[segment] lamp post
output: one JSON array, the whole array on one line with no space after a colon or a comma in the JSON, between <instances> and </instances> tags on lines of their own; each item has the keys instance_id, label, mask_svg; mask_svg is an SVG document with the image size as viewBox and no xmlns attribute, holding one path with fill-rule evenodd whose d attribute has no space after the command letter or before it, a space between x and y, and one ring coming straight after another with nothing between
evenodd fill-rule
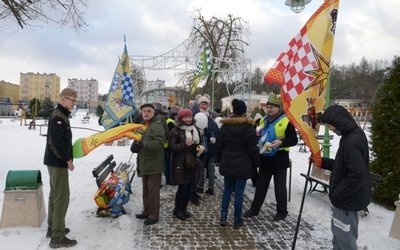
<instances>
[{"instance_id":1,"label":"lamp post","mask_svg":"<svg viewBox=\"0 0 400 250\"><path fill-rule=\"evenodd\" d=\"M286 0L285 3L286 6L290 6L292 11L295 13L301 13L304 9L306 4L310 3L312 1L310 0Z\"/></svg>"},{"instance_id":2,"label":"lamp post","mask_svg":"<svg viewBox=\"0 0 400 250\"><path fill-rule=\"evenodd\" d=\"M331 147L329 136L329 130L328 126L325 126L323 146L323 157L325 157L329 158L330 156L330 145ZM331 105L330 90L330 72L328 76L328 81L326 90L325 101L325 110Z\"/></svg>"}]
</instances>

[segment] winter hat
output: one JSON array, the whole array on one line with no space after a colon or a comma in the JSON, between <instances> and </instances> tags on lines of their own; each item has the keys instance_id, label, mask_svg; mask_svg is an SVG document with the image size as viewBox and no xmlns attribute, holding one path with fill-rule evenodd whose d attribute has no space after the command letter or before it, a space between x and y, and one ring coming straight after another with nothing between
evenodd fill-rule
<instances>
[{"instance_id":1,"label":"winter hat","mask_svg":"<svg viewBox=\"0 0 400 250\"><path fill-rule=\"evenodd\" d=\"M254 116L254 121L257 121L262 118L262 115L258 113Z\"/></svg>"},{"instance_id":2,"label":"winter hat","mask_svg":"<svg viewBox=\"0 0 400 250\"><path fill-rule=\"evenodd\" d=\"M178 119L182 119L183 117L192 116L193 116L193 114L191 110L186 108L181 110L178 113L177 117Z\"/></svg>"},{"instance_id":3,"label":"winter hat","mask_svg":"<svg viewBox=\"0 0 400 250\"><path fill-rule=\"evenodd\" d=\"M235 99L233 99L232 103L233 109L233 113L237 115L241 115L245 113L247 109L245 102L241 100Z\"/></svg>"},{"instance_id":4,"label":"winter hat","mask_svg":"<svg viewBox=\"0 0 400 250\"><path fill-rule=\"evenodd\" d=\"M208 105L210 102L210 100L208 95L206 93L206 95L198 97L197 102L199 104L203 102L206 102Z\"/></svg>"},{"instance_id":5,"label":"winter hat","mask_svg":"<svg viewBox=\"0 0 400 250\"><path fill-rule=\"evenodd\" d=\"M154 105L154 109L157 111L163 111L163 107L161 103L155 103Z\"/></svg>"},{"instance_id":6,"label":"winter hat","mask_svg":"<svg viewBox=\"0 0 400 250\"><path fill-rule=\"evenodd\" d=\"M217 112L213 111L210 111L210 113L213 119L214 118L215 118L219 116Z\"/></svg>"},{"instance_id":7,"label":"winter hat","mask_svg":"<svg viewBox=\"0 0 400 250\"><path fill-rule=\"evenodd\" d=\"M177 114L179 112L179 108L175 106L171 107L170 108L170 113L173 114L173 113Z\"/></svg>"},{"instance_id":8,"label":"winter hat","mask_svg":"<svg viewBox=\"0 0 400 250\"><path fill-rule=\"evenodd\" d=\"M140 110L141 110L146 107L150 107L150 108L154 109L154 107L151 103L147 103L145 104L144 104L140 106Z\"/></svg>"},{"instance_id":9,"label":"winter hat","mask_svg":"<svg viewBox=\"0 0 400 250\"><path fill-rule=\"evenodd\" d=\"M281 104L281 99L280 95L275 95L274 93L270 93L268 98L267 105L271 105L276 107L279 108L280 108Z\"/></svg>"}]
</instances>

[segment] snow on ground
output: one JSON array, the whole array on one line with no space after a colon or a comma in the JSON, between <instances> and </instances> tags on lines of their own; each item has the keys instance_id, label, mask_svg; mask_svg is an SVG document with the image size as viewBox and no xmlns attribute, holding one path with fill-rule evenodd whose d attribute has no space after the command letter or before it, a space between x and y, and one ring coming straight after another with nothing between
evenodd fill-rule
<instances>
[{"instance_id":1,"label":"snow on ground","mask_svg":"<svg viewBox=\"0 0 400 250\"><path fill-rule=\"evenodd\" d=\"M135 177L132 184L133 194L130 201L125 207L127 214L116 219L106 218L97 218L95 214L97 208L93 200L94 194L97 189L91 171L109 155L113 154L116 162L127 162L131 156L128 146L118 146L115 141L112 146L100 146L85 157L75 160L75 170L70 175L71 200L67 216L67 226L73 230L69 236L76 239L79 243L75 249L129 249L136 245L142 226L135 223L134 214L141 212L142 205L141 198L141 180ZM40 126L44 122L39 120L35 131L20 125L19 121L13 122L9 119L1 119L0 126L0 150L1 154L0 169L0 187L5 187L6 176L9 170L41 170L45 204L47 212L47 201L49 192L47 167L43 165L43 157L46 137L39 135ZM393 249L400 249L400 241L388 236L394 215L394 212L372 203L369 207L370 214L366 217L360 219L358 246L365 247L370 250ZM24 227L4 228L0 229L0 244L2 249L12 250L27 249L48 249L48 239L44 238L47 228L46 218L40 228ZM297 146L291 149L292 168L289 209L290 213L296 216L298 215L305 184L305 179L299 175L308 171L307 159L310 153L299 152ZM330 203L327 195L313 191L312 195L307 195L304 204L302 219L312 222L325 229L323 233L330 232ZM86 114L86 110L79 110L71 120L73 131L74 140L94 134L94 130L105 130L97 123L97 117L92 116L88 124L82 124L81 120ZM335 134L330 152L331 157L335 155L339 139ZM266 202L274 198L271 183L271 190L267 194ZM249 180L246 192L252 199L252 190ZM0 192L0 214L5 195ZM46 127L42 127L42 133L46 131ZM135 160L134 156L131 161Z\"/></svg>"}]
</instances>

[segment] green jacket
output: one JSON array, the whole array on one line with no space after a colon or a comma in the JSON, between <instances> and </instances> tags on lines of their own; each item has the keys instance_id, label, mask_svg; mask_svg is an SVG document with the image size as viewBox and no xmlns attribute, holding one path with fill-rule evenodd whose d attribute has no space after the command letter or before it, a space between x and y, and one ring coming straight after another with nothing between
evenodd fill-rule
<instances>
[{"instance_id":1,"label":"green jacket","mask_svg":"<svg viewBox=\"0 0 400 250\"><path fill-rule=\"evenodd\" d=\"M165 129L163 125L161 120L156 116L151 119L149 124L141 140L143 143L143 149L139 151L137 160L138 172L140 176L146 175L157 174L164 172L164 149L165 133Z\"/></svg>"}]
</instances>

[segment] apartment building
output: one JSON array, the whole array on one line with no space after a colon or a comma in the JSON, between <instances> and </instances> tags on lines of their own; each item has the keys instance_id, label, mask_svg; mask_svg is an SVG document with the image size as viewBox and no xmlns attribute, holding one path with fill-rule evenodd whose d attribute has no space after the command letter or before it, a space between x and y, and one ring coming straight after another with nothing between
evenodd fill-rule
<instances>
[{"instance_id":1,"label":"apartment building","mask_svg":"<svg viewBox=\"0 0 400 250\"><path fill-rule=\"evenodd\" d=\"M45 98L49 98L53 102L58 102L59 98L60 90L60 77L53 73L48 74L44 73L43 74L39 73L27 72L29 73L20 73L20 89L19 91L21 100L28 102L32 99L35 98L42 102Z\"/></svg>"},{"instance_id":2,"label":"apartment building","mask_svg":"<svg viewBox=\"0 0 400 250\"><path fill-rule=\"evenodd\" d=\"M7 82L3 81L5 80L0 80L0 98L9 98L10 102L16 103L17 102L20 100L20 87L19 85Z\"/></svg>"},{"instance_id":3,"label":"apartment building","mask_svg":"<svg viewBox=\"0 0 400 250\"><path fill-rule=\"evenodd\" d=\"M77 92L78 96L78 102L82 103L87 102L89 103L98 101L98 91L99 83L96 79L90 78L92 79L83 79L71 78L73 79L68 79L68 88L74 89Z\"/></svg>"}]
</instances>

